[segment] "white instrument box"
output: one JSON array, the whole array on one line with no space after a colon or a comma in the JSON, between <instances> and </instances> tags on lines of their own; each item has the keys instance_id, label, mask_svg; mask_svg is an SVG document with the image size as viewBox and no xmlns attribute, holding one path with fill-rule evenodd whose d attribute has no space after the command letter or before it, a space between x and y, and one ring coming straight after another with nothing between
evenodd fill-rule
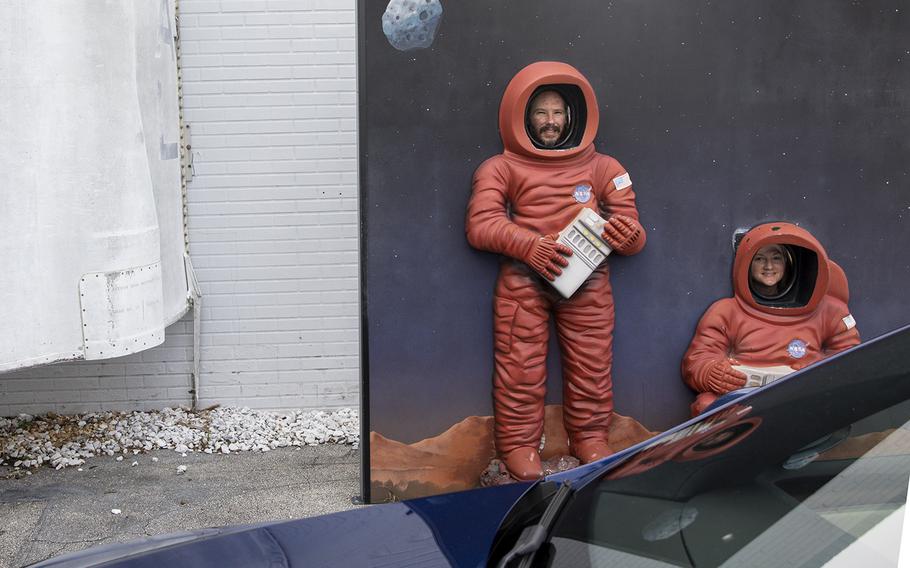
<instances>
[{"instance_id":1,"label":"white instrument box","mask_svg":"<svg viewBox=\"0 0 910 568\"><path fill-rule=\"evenodd\" d=\"M551 283L564 298L570 298L574 293L606 258L612 250L602 238L603 228L606 221L594 210L584 207L568 226L559 233L557 241L567 246L573 250L573 255L568 257L569 265L562 268L562 273Z\"/></svg>"},{"instance_id":2,"label":"white instrument box","mask_svg":"<svg viewBox=\"0 0 910 568\"><path fill-rule=\"evenodd\" d=\"M767 367L755 367L743 365L733 365L732 368L746 374L747 381L744 387L755 387L764 386L782 378L794 372L793 368L784 365Z\"/></svg>"}]
</instances>

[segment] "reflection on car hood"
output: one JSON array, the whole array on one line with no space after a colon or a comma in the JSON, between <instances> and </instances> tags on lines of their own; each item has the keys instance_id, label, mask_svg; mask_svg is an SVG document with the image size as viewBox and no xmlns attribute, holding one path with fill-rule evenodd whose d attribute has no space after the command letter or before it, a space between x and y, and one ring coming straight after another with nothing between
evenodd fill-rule
<instances>
[{"instance_id":1,"label":"reflection on car hood","mask_svg":"<svg viewBox=\"0 0 910 568\"><path fill-rule=\"evenodd\" d=\"M707 456L705 449L698 446L699 440L726 430L737 433L729 441L711 448L711 453L718 453L755 432L763 420L768 420L767 427L780 428L792 427L800 418L780 416L772 411L787 401L803 401L803 411L808 415L821 410L812 406L821 404L838 388L846 388L859 382L873 383L877 377L887 383L888 377L897 376L908 365L904 354L910 341L910 324L826 358L763 387L733 392L718 399L706 412L652 438L594 463L561 473L548 476L548 480L559 482L567 481L577 490L605 475L614 478L628 477L643 473L672 458L677 461ZM872 392L861 401L855 401L857 406L872 404ZM686 453L690 446L694 453Z\"/></svg>"}]
</instances>

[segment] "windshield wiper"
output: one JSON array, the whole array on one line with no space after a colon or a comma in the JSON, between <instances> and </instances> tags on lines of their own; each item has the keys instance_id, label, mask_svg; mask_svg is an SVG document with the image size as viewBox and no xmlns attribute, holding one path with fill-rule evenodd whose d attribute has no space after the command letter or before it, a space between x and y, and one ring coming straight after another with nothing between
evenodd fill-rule
<instances>
[{"instance_id":1,"label":"windshield wiper","mask_svg":"<svg viewBox=\"0 0 910 568\"><path fill-rule=\"evenodd\" d=\"M504 555L497 565L497 568L506 568L508 564L518 558L524 557L518 568L525 568L530 566L535 554L546 541L550 531L557 518L559 513L567 501L573 490L569 482L565 480L560 486L545 509L539 521L535 524L526 526L523 530L514 546Z\"/></svg>"}]
</instances>

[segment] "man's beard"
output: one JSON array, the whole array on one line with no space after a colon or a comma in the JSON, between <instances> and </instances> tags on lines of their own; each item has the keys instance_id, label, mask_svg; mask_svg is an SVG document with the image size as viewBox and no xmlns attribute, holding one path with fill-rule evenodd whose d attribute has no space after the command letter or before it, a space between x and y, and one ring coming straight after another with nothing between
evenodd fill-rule
<instances>
[{"instance_id":1,"label":"man's beard","mask_svg":"<svg viewBox=\"0 0 910 568\"><path fill-rule=\"evenodd\" d=\"M561 134L561 130L557 127L546 127L546 126L539 129L537 138L541 145L545 147L554 147L557 143ZM544 139L544 133L548 133L551 132L555 133L555 136L551 139Z\"/></svg>"},{"instance_id":2,"label":"man's beard","mask_svg":"<svg viewBox=\"0 0 910 568\"><path fill-rule=\"evenodd\" d=\"M548 148L552 148L559 141L559 137L562 132L559 127L553 126L542 126L537 132L537 139L541 146ZM544 133L555 133L552 139L544 139Z\"/></svg>"}]
</instances>

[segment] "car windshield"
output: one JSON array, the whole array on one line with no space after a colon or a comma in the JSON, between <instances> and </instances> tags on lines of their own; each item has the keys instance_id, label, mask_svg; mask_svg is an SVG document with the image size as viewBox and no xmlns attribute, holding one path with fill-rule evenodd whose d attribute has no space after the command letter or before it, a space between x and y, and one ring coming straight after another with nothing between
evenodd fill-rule
<instances>
[{"instance_id":1,"label":"car windshield","mask_svg":"<svg viewBox=\"0 0 910 568\"><path fill-rule=\"evenodd\" d=\"M910 475L910 405L906 372L898 369L903 355L867 372L870 376L837 376L864 364L847 358L827 371L802 377L809 383L777 389L728 407L703 422L654 443L577 492L556 523L547 553L547 566L835 566L896 566Z\"/></svg>"}]
</instances>

